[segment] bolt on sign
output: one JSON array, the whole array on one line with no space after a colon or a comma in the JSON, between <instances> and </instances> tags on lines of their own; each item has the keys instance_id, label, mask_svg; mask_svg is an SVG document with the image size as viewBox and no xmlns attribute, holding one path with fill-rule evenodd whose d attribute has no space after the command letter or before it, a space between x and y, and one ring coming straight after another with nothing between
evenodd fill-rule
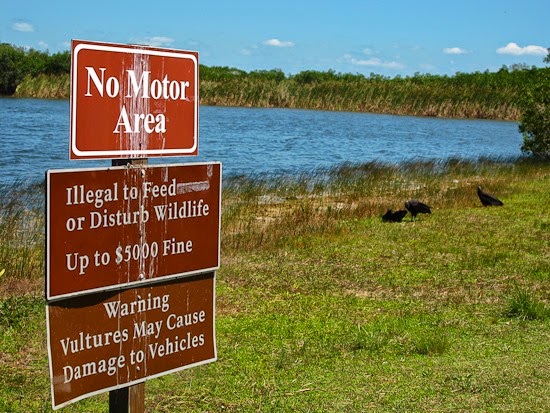
<instances>
[{"instance_id":1,"label":"bolt on sign","mask_svg":"<svg viewBox=\"0 0 550 413\"><path fill-rule=\"evenodd\" d=\"M46 300L55 300L82 294L126 287L167 278L187 276L218 269L220 260L221 182L221 164L217 162L148 166L131 165L118 167L47 171L46 230Z\"/></svg>"},{"instance_id":2,"label":"bolt on sign","mask_svg":"<svg viewBox=\"0 0 550 413\"><path fill-rule=\"evenodd\" d=\"M72 40L71 76L70 159L129 158L141 158L159 156L198 155L198 53L178 50Z\"/></svg>"},{"instance_id":3,"label":"bolt on sign","mask_svg":"<svg viewBox=\"0 0 550 413\"><path fill-rule=\"evenodd\" d=\"M180 370L216 361L214 292L215 274L211 272L198 275L185 281L171 280L119 291L105 292L70 298L47 304L48 348L53 409L57 409L79 400L99 393L124 387Z\"/></svg>"}]
</instances>

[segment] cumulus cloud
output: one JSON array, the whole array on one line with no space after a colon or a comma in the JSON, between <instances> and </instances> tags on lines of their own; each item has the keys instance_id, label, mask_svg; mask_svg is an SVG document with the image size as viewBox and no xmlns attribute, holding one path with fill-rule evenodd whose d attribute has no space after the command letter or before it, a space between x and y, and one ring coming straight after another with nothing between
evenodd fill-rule
<instances>
[{"instance_id":1,"label":"cumulus cloud","mask_svg":"<svg viewBox=\"0 0 550 413\"><path fill-rule=\"evenodd\" d=\"M25 32L34 32L34 28L32 24L25 22L17 22L12 25L12 29L16 31Z\"/></svg>"},{"instance_id":2,"label":"cumulus cloud","mask_svg":"<svg viewBox=\"0 0 550 413\"><path fill-rule=\"evenodd\" d=\"M499 54L507 54L519 56L520 55L527 55L546 56L548 52L547 53L547 49L541 46L531 45L520 47L517 43L510 42L506 46L498 48L496 51Z\"/></svg>"},{"instance_id":3,"label":"cumulus cloud","mask_svg":"<svg viewBox=\"0 0 550 413\"><path fill-rule=\"evenodd\" d=\"M264 41L263 44L268 46L279 47L293 47L294 45L294 43L290 41L282 41L278 39L274 38L273 39L269 39Z\"/></svg>"},{"instance_id":4,"label":"cumulus cloud","mask_svg":"<svg viewBox=\"0 0 550 413\"><path fill-rule=\"evenodd\" d=\"M451 47L449 48L444 48L443 51L445 54L460 55L468 53L469 52L465 49L458 47Z\"/></svg>"}]
</instances>

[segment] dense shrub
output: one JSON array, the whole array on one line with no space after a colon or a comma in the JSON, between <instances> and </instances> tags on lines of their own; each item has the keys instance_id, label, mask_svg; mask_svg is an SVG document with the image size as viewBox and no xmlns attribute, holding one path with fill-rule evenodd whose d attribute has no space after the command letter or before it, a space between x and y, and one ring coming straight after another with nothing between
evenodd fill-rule
<instances>
[{"instance_id":1,"label":"dense shrub","mask_svg":"<svg viewBox=\"0 0 550 413\"><path fill-rule=\"evenodd\" d=\"M550 159L550 72L547 70L534 80L521 99L521 103L523 108L520 120L519 129L523 135L524 141L521 150L528 154L543 158ZM550 50L545 60L546 63L550 63Z\"/></svg>"}]
</instances>

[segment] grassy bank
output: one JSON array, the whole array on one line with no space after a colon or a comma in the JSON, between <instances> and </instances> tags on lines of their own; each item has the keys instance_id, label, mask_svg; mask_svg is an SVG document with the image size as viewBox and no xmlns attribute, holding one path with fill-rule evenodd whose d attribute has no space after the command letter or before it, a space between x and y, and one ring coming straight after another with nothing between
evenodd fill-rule
<instances>
[{"instance_id":1,"label":"grassy bank","mask_svg":"<svg viewBox=\"0 0 550 413\"><path fill-rule=\"evenodd\" d=\"M293 78L281 80L268 80L245 77L233 77L211 80L207 79L201 80L201 103L211 105L250 107L277 107L322 110L363 112L436 117L518 120L521 112L519 101L522 91L529 85L529 81L507 72L504 74L483 74L457 75L453 77L431 76L420 76L389 79L381 77L348 76L317 79L298 75Z\"/></svg>"},{"instance_id":2,"label":"grassy bank","mask_svg":"<svg viewBox=\"0 0 550 413\"><path fill-rule=\"evenodd\" d=\"M285 76L280 70L247 72L225 67L209 67L200 65L200 104L207 105L250 107L271 107L363 112L436 117L518 120L521 113L521 99L535 85L544 81L550 68L511 70L505 67L497 72L456 73L453 77L417 74L413 76L389 78L373 74L369 76L325 72L305 71L292 76ZM68 74L27 76L17 87L16 97L69 98L70 82Z\"/></svg>"},{"instance_id":3,"label":"grassy bank","mask_svg":"<svg viewBox=\"0 0 550 413\"><path fill-rule=\"evenodd\" d=\"M411 76L386 77L372 72L367 75L360 73L338 73L333 70L323 71L307 70L294 74L284 74L281 69L244 71L237 68L199 65L198 72L200 103L206 105L271 108L275 107L339 111L348 111L436 117L511 120L517 121L525 108L525 97L534 91L537 85L547 83L549 68L528 67L524 64L514 64L509 67L503 65L498 71L490 72L457 73L451 76L416 73ZM69 98L71 58L70 51L51 54L1 43L0 51L13 60L0 82L0 95L37 98Z\"/></svg>"},{"instance_id":4,"label":"grassy bank","mask_svg":"<svg viewBox=\"0 0 550 413\"><path fill-rule=\"evenodd\" d=\"M532 161L452 160L444 162L418 162L396 166L377 164L353 165L292 178L234 178L224 183L222 227L222 265L217 276L217 338L218 362L153 380L146 383L146 410L153 412L340 412L345 411L394 412L549 412L550 348L550 220L547 209L550 199L550 164ZM40 198L11 203L9 214L0 215L0 233L3 252L0 268L8 268L0 280L0 411L26 412L50 410L42 277L43 242L40 224L21 230L28 238L11 238L15 227L41 220L39 212L32 220L17 218L36 207L41 212ZM380 218L387 208L402 208L404 200L417 197L432 206L432 214L411 223L409 214L402 223L383 223ZM74 404L63 411L98 412L107 410L107 395L100 395ZM499 196L505 207L483 208L474 192L478 184ZM26 246L25 270L11 264L19 261L21 246ZM23 194L14 191L9 197L18 201Z\"/></svg>"},{"instance_id":5,"label":"grassy bank","mask_svg":"<svg viewBox=\"0 0 550 413\"><path fill-rule=\"evenodd\" d=\"M17 87L16 94L17 97L45 98L46 99L68 99L70 95L70 78L69 74L57 75L48 75L43 74L35 76L27 76L23 82Z\"/></svg>"}]
</instances>

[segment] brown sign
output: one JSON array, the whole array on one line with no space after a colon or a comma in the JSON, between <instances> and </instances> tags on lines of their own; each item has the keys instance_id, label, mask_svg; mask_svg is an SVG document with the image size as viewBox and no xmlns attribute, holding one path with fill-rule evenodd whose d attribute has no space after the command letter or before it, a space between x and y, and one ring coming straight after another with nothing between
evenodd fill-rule
<instances>
[{"instance_id":1,"label":"brown sign","mask_svg":"<svg viewBox=\"0 0 550 413\"><path fill-rule=\"evenodd\" d=\"M165 282L121 291L90 294L82 297L75 297L48 304L47 312L48 344L52 393L52 405L56 409L80 399L103 392L126 386L175 371L215 361L217 357L214 330L215 315L214 306L215 273L206 273L189 279Z\"/></svg>"},{"instance_id":2,"label":"brown sign","mask_svg":"<svg viewBox=\"0 0 550 413\"><path fill-rule=\"evenodd\" d=\"M97 169L65 170L52 170L47 172L47 189L46 296L48 300L62 298L84 293L135 285L163 277L176 277L219 269L220 245L221 187L221 163L193 164L150 166L128 166Z\"/></svg>"},{"instance_id":3,"label":"brown sign","mask_svg":"<svg viewBox=\"0 0 550 413\"><path fill-rule=\"evenodd\" d=\"M71 89L70 159L121 158L140 158L162 156L196 155L198 151L198 109L199 105L198 88L198 53L178 50L73 40L72 44Z\"/></svg>"}]
</instances>

